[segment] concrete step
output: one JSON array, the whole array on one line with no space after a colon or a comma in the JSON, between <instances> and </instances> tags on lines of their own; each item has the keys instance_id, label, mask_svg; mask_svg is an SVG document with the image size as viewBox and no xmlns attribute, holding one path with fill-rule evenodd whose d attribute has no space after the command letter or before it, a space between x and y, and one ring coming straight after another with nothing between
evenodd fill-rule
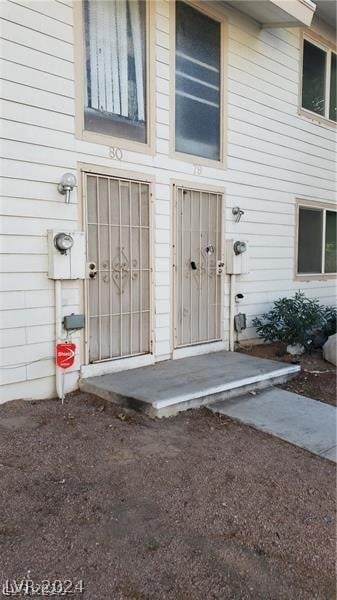
<instances>
[{"instance_id":1,"label":"concrete step","mask_svg":"<svg viewBox=\"0 0 337 600\"><path fill-rule=\"evenodd\" d=\"M268 387L278 383L283 383L297 374L301 370L299 366L253 357L238 353L220 351L202 355L157 363L154 365L80 380L80 389L122 406L144 412L152 417L167 417L190 408L197 408L220 400L229 399L247 392Z\"/></svg>"},{"instance_id":2,"label":"concrete step","mask_svg":"<svg viewBox=\"0 0 337 600\"><path fill-rule=\"evenodd\" d=\"M229 401L219 401L210 405L209 409L213 412L225 415L305 449L322 457L336 462L336 434L337 414L336 407L313 399L278 388L271 388L258 393L253 396L249 394L241 396Z\"/></svg>"}]
</instances>

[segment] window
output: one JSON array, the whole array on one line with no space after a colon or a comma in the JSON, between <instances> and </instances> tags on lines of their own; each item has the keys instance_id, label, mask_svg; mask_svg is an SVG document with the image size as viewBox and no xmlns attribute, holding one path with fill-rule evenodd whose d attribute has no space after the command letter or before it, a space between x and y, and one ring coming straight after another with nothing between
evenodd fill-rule
<instances>
[{"instance_id":1,"label":"window","mask_svg":"<svg viewBox=\"0 0 337 600\"><path fill-rule=\"evenodd\" d=\"M85 29L85 102L84 119L85 129L94 132L143 142L147 142L146 125L146 50L145 27L145 0L85 0L83 4Z\"/></svg>"},{"instance_id":2,"label":"window","mask_svg":"<svg viewBox=\"0 0 337 600\"><path fill-rule=\"evenodd\" d=\"M330 101L329 118L334 121L337 121L337 103L336 94L337 90L336 88L337 84L336 77L336 54L331 52L331 63L330 86Z\"/></svg>"},{"instance_id":3,"label":"window","mask_svg":"<svg viewBox=\"0 0 337 600\"><path fill-rule=\"evenodd\" d=\"M335 121L337 120L336 115L336 54L330 50L321 47L304 38L303 47L303 66L302 89L302 107L305 109L329 119Z\"/></svg>"},{"instance_id":4,"label":"window","mask_svg":"<svg viewBox=\"0 0 337 600\"><path fill-rule=\"evenodd\" d=\"M337 249L336 244L337 212L324 208L316 208L312 206L299 206L298 229L298 249L297 270L298 274L329 274L337 272L336 257L336 253Z\"/></svg>"},{"instance_id":5,"label":"window","mask_svg":"<svg viewBox=\"0 0 337 600\"><path fill-rule=\"evenodd\" d=\"M220 157L220 129L221 125L220 112L221 96L220 92L221 70L221 24L185 3L178 1L176 5L175 104L175 151L219 161Z\"/></svg>"},{"instance_id":6,"label":"window","mask_svg":"<svg viewBox=\"0 0 337 600\"><path fill-rule=\"evenodd\" d=\"M337 213L333 211L326 211L326 221L325 252L325 273L337 273L336 247L336 243Z\"/></svg>"}]
</instances>

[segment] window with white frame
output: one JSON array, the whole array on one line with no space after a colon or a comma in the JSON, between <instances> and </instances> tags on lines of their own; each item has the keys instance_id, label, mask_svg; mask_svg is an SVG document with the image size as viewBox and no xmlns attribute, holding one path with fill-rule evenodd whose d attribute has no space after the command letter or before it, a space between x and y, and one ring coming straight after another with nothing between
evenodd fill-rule
<instances>
[{"instance_id":1,"label":"window with white frame","mask_svg":"<svg viewBox=\"0 0 337 600\"><path fill-rule=\"evenodd\" d=\"M221 24L207 15L180 1L176 1L176 34L175 75L175 147L176 151L218 161L220 160L220 135L221 121L220 117L221 97Z\"/></svg>"},{"instance_id":2,"label":"window with white frame","mask_svg":"<svg viewBox=\"0 0 337 600\"><path fill-rule=\"evenodd\" d=\"M336 53L308 39L304 38L303 43L303 60L302 83L302 107L307 110L328 119L336 122L337 118L336 99Z\"/></svg>"},{"instance_id":3,"label":"window with white frame","mask_svg":"<svg viewBox=\"0 0 337 600\"><path fill-rule=\"evenodd\" d=\"M336 259L337 253L336 243L337 211L326 208L321 208L310 205L299 205L298 210L298 232L297 273L301 275L327 274L336 273L337 271Z\"/></svg>"},{"instance_id":4,"label":"window with white frame","mask_svg":"<svg viewBox=\"0 0 337 600\"><path fill-rule=\"evenodd\" d=\"M145 0L83 0L85 31L85 97L84 118L86 130L141 142L147 142L146 127L146 63Z\"/></svg>"}]
</instances>

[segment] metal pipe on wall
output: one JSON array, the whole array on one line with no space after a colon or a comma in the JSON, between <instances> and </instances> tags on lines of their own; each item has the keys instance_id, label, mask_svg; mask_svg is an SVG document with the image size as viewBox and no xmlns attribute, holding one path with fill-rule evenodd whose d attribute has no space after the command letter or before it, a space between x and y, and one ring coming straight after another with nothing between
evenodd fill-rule
<instances>
[{"instance_id":1,"label":"metal pipe on wall","mask_svg":"<svg viewBox=\"0 0 337 600\"><path fill-rule=\"evenodd\" d=\"M54 290L55 294L55 342L56 344L61 341L62 329L62 287L61 280L55 280L55 286ZM58 398L61 399L63 398L62 380L62 369L55 364L56 390Z\"/></svg>"},{"instance_id":2,"label":"metal pipe on wall","mask_svg":"<svg viewBox=\"0 0 337 600\"><path fill-rule=\"evenodd\" d=\"M234 352L234 326L235 304L235 274L230 274L230 295L229 318L229 350Z\"/></svg>"}]
</instances>

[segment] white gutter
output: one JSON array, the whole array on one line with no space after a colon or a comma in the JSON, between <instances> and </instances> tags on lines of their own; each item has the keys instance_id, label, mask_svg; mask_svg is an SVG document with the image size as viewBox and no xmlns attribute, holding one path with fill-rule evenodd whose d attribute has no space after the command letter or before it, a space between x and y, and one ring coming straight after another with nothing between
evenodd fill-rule
<instances>
[{"instance_id":1,"label":"white gutter","mask_svg":"<svg viewBox=\"0 0 337 600\"><path fill-rule=\"evenodd\" d=\"M311 25L312 19L316 10L316 4L310 0L267 0L271 3L279 8L291 18L291 22L287 23L265 23L264 27L288 26L286 25L298 26L302 25L309 26Z\"/></svg>"},{"instance_id":2,"label":"white gutter","mask_svg":"<svg viewBox=\"0 0 337 600\"><path fill-rule=\"evenodd\" d=\"M311 0L226 0L223 4L228 4L233 8L253 19L260 24L262 28L281 28L310 26L316 9L316 4Z\"/></svg>"}]
</instances>

